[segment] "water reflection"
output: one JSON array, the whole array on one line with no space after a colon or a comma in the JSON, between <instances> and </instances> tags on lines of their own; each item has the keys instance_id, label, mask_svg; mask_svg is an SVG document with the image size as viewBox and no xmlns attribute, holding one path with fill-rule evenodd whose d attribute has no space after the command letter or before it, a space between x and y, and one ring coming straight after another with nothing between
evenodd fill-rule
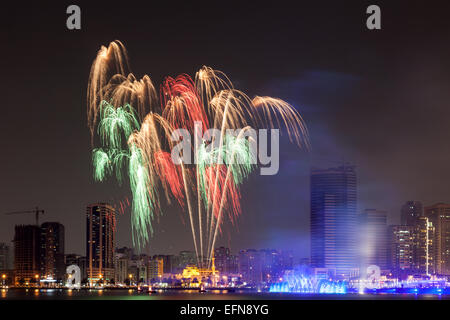
<instances>
[{"instance_id":1,"label":"water reflection","mask_svg":"<svg viewBox=\"0 0 450 320\"><path fill-rule=\"evenodd\" d=\"M97 300L180 300L186 299L193 300L205 300L209 299L220 300L245 300L249 299L256 300L274 299L279 300L298 300L321 299L341 300L380 299L450 299L450 295L414 294L342 294L309 294L279 293L261 292L261 293L238 290L231 292L224 290L215 290L204 292L200 292L197 290L166 290L147 292L139 292L135 290L129 289L75 290L57 289L19 289L11 288L9 289L1 289L1 299L22 300L32 299L37 300Z\"/></svg>"}]
</instances>

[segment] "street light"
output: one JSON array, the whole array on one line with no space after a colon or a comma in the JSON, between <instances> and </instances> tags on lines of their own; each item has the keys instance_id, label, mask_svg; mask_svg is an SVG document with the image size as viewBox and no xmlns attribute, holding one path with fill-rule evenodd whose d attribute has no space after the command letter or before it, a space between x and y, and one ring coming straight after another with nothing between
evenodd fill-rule
<instances>
[{"instance_id":1,"label":"street light","mask_svg":"<svg viewBox=\"0 0 450 320\"><path fill-rule=\"evenodd\" d=\"M6 284L6 274L2 274L3 286L7 285Z\"/></svg>"},{"instance_id":2,"label":"street light","mask_svg":"<svg viewBox=\"0 0 450 320\"><path fill-rule=\"evenodd\" d=\"M129 274L130 284L131 287L132 285L132 276L133 278L132 274Z\"/></svg>"},{"instance_id":3,"label":"street light","mask_svg":"<svg viewBox=\"0 0 450 320\"><path fill-rule=\"evenodd\" d=\"M39 275L37 274L35 274L35 280L36 286L39 286L38 279L39 279Z\"/></svg>"}]
</instances>

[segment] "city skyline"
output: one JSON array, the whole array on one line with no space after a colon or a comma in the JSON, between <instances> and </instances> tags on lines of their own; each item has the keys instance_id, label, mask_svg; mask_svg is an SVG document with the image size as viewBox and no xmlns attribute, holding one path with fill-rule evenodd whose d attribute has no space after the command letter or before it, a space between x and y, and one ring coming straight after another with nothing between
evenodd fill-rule
<instances>
[{"instance_id":1,"label":"city skyline","mask_svg":"<svg viewBox=\"0 0 450 320\"><path fill-rule=\"evenodd\" d=\"M367 208L360 212L352 209L353 213L354 226L347 233L355 233L366 232L361 229L369 222L368 229L363 229L373 233L369 239L355 238L356 242L364 241L370 245L376 246L373 242L379 238L379 228L413 226L417 223L421 224L421 218L432 221L436 227L441 223L436 214L433 210L444 210L443 213L450 209L450 203L439 202L431 204L424 204L419 200L407 200L401 205L398 214L398 223L391 223L386 220L386 211L375 208ZM321 208L317 199L321 199L320 192L326 194L330 197L333 194L340 194L341 199L339 201L336 197L325 198L325 202L329 207L331 201L340 209L332 213L340 216L341 212L348 211L348 208L340 208L341 204L337 205L347 197L342 195L345 189L336 182L340 180L339 175L344 173L346 170L350 170L352 177L351 181L352 197L356 194L357 186L353 182L357 180L353 166L349 164L345 164L341 167L333 167L325 169L314 168L311 172L311 178L319 176L324 176L318 179L317 190L311 194L311 198L317 208ZM29 227L31 228L37 226L43 230L42 237L42 250L45 250L45 243L50 241L49 245L58 248L62 246L62 251L64 251L65 241L64 233L65 228L62 223L46 221L38 225L25 223L23 224L16 224L15 228ZM159 254L167 255L174 254L185 251L194 251L194 247L187 246L178 251L154 251L142 250L137 247L115 242L114 250L118 248L132 248L138 254L158 255ZM100 206L104 206L108 208L109 215L117 216L117 209L109 204L100 201L87 206L87 217L92 217L90 213L92 209ZM75 255L90 255L89 250L89 238L86 238L83 252L66 251L66 254ZM252 248L258 250L269 250L274 249L295 252L294 246L282 249L274 246L262 247L246 247L245 249ZM107 218L111 234L111 237L115 238L116 230L116 218ZM47 229L51 229L50 233L55 232L62 233L56 240L50 239L44 234L48 233ZM237 253L245 247L230 249L228 246L218 245L214 248L220 248L225 247L233 253ZM11 249L14 247L13 240L10 242L0 241L0 243ZM314 252L310 250L310 255L306 256L296 256L298 260L310 259ZM313 209L310 212L310 218L314 220L318 209ZM314 237L314 232L319 239L321 234L314 231L309 233L309 237ZM90 222L93 218L88 218L85 228L85 230L89 230ZM327 224L326 220L317 220L316 224L323 225ZM346 220L342 220L340 224L346 227ZM362 253L355 251L352 255L356 256ZM333 225L332 230L338 230L340 229ZM318 264L326 265L321 259ZM102 229L96 229L98 233ZM351 207L356 205L352 202ZM424 225L428 224L424 220ZM432 218L434 213L436 217ZM330 182L331 186L327 186Z\"/></svg>"},{"instance_id":2,"label":"city skyline","mask_svg":"<svg viewBox=\"0 0 450 320\"><path fill-rule=\"evenodd\" d=\"M283 292L287 290L320 290L331 290L327 293L344 293L348 290L364 290L374 276L378 284L386 288L401 281L408 283L440 283L450 276L450 240L450 204L441 203L425 206L419 201L411 200L404 203L400 212L401 224L387 226L385 210L369 209L356 214L356 176L353 165L311 171L312 189L311 193L312 247L310 259L295 260L293 250L265 249L241 249L235 253L223 246L214 248L211 262L208 255L199 257L194 250L180 251L177 255L162 253L145 254L134 248L121 247L115 243L115 209L107 203L93 203L86 207L86 256L65 252L64 226L57 222L45 222L40 225L15 225L14 265L11 270L9 248L0 242L0 262L3 285L26 286L62 286L67 276L64 268L79 268L83 286L96 287L108 286L153 285L174 288L197 287L204 285L214 288L218 285L258 288L262 285L271 292ZM317 284L300 280L306 277Z\"/></svg>"},{"instance_id":3,"label":"city skyline","mask_svg":"<svg viewBox=\"0 0 450 320\"><path fill-rule=\"evenodd\" d=\"M399 209L395 217L390 220L386 220L386 226L391 227L408 225L412 225L411 221L418 217L418 214L428 208L432 208L436 206L446 205L450 202L440 201L433 203L425 203L420 200L417 199L404 201L399 204ZM295 252L295 257L299 260L311 258L312 251L310 249L308 255L299 255L295 247L303 247L307 244L311 245L309 239L302 243L297 243L289 247L278 247L273 245L263 246L247 246L231 248L233 252L237 253L245 248L254 248L258 250L273 249ZM156 254L176 254L182 251L194 251L194 247L192 243L192 247L186 246L182 247L178 250L164 251L159 251L146 248L140 249L143 254L155 255ZM381 212L387 219L387 211L379 208L365 208L359 211L359 209L355 211L355 218L360 220L363 215L367 215L371 212ZM315 167L310 172L312 177L315 172L325 172L337 170L336 166L322 169ZM80 251L69 250L70 254L83 255L88 248L86 246L82 246ZM131 243L119 243L114 248L127 247L136 249ZM225 241L219 241L215 248L224 247L230 248ZM14 246L13 241L6 241L0 239L0 243L4 243L11 248ZM44 216L40 219L46 221L41 225L48 224L60 223L58 222L52 222ZM13 225L15 226L31 226L35 225L26 222ZM26 216L23 220L34 220L34 214ZM348 166L355 169L355 166L343 163L343 167ZM114 211L121 211L113 206L112 207ZM308 231L307 237L311 238L311 233ZM94 203L104 203L101 200ZM119 213L117 213L115 218L119 218ZM311 210L307 215L312 215ZM417 210L414 206L419 206ZM86 230L86 225L83 229ZM407 217L409 213L410 218ZM64 230L64 223L62 227ZM90 204L89 206L96 204ZM113 223L119 223L117 221ZM357 190L355 193L358 194Z\"/></svg>"},{"instance_id":4,"label":"city skyline","mask_svg":"<svg viewBox=\"0 0 450 320\"><path fill-rule=\"evenodd\" d=\"M227 227L220 244L232 247L287 247L292 241L306 245L296 250L299 256L308 256L309 187L307 183L311 166L325 167L321 162L343 160L353 162L359 170L358 213L367 208L386 209L389 223L397 223L399 204L409 199L420 199L427 204L449 201L446 181L448 177L446 142L449 136L446 124L448 93L445 89L449 47L445 40L445 31L426 23L427 19L445 23L445 15L428 7L391 4L383 8L383 30L376 34L366 30L363 21L366 7L360 3L348 9L337 5L300 4L300 10L270 6L257 8L258 15L268 21L247 27L252 18L245 13L256 9L246 3L241 12L225 11L213 18L206 14L211 8L183 5L175 16L164 13L149 19L143 13L155 10L166 11L163 3L151 8L144 4L131 8L112 7L107 18L96 6L83 5L83 26L79 33L68 33L60 13L66 10L64 3L45 10L32 3L28 12L13 7L5 21L7 25L5 59L11 62L7 64L2 84L9 88L5 118L10 119L2 125L3 151L7 156L1 159L1 192L4 198L0 213L32 208L37 205L46 210L44 220L57 221L71 227L66 230L68 251L83 253L85 205L98 201L118 202L128 195L111 184L99 185L92 181L89 141L85 115L81 110L85 104L86 86L90 65L99 45L120 38L128 46L135 70L149 70L158 84L167 75L174 76L183 72L191 74L205 63L225 71L236 81L237 88L247 88L251 94L266 92L290 101L303 115L310 131L313 149L310 154L293 152L288 144L282 144L280 173L273 177L250 177L249 184L242 189L244 215L240 216L239 231ZM180 251L190 239L176 209L166 208L150 248L156 250ZM12 241L14 224L31 223L33 217L0 215L0 241ZM131 244L129 211L119 217L118 240L125 245ZM174 25L164 25L169 18L189 22L190 29L180 30ZM207 44L204 39L218 39L225 34L233 35L232 46L217 40ZM204 28L191 23L200 17L206 24L215 25L219 21L220 28ZM16 103L26 86L31 101ZM157 34L140 34L137 30L158 30ZM58 42L59 57L54 56L54 40ZM437 150L441 153L430 160L427 155ZM118 19L129 23L119 26L112 22ZM232 17L234 22L232 26L223 22ZM36 69L45 70L45 78ZM278 205L284 203L282 213Z\"/></svg>"}]
</instances>

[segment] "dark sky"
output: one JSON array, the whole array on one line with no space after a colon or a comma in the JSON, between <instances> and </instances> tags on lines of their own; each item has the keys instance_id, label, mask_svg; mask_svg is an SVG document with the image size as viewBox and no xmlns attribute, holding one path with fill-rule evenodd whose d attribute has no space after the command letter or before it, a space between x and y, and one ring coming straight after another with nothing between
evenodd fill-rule
<instances>
[{"instance_id":1,"label":"dark sky","mask_svg":"<svg viewBox=\"0 0 450 320\"><path fill-rule=\"evenodd\" d=\"M309 166L334 166L340 161L355 163L358 175L358 207L383 209L389 211L389 223L398 223L400 205L407 200L421 200L427 205L440 201L450 201L450 152L448 145L450 134L450 23L447 6L437 1L331 1L295 1L295 5L276 0L271 3L212 1L208 4L192 1L177 2L159 1L123 1L119 3L94 1L16 2L1 9L1 64L2 112L0 130L0 213L40 206L46 210L44 221L61 221L66 227L66 252L84 253L85 207L89 202L106 201L116 202L129 195L129 191L109 183L94 183L92 178L90 138L86 122L86 89L90 67L98 49L116 39L121 40L128 50L132 70L138 77L148 73L157 85L165 76L188 72L192 77L203 64L224 71L239 89L253 95L276 96L293 104L302 114L310 130L312 151L306 154L283 140L280 173L275 176L252 176L242 188L243 213L239 221L239 230L227 227L219 243L230 246L235 251L248 247L293 249L300 258L309 255ZM161 219L147 253L171 253L193 248L189 226L183 224L176 209L168 208ZM15 224L34 222L32 215L0 216L0 241L10 242ZM82 12L82 28L79 32L66 30L66 6L78 3ZM367 5L379 4L382 11L382 30L368 31L365 26ZM117 240L119 246L131 245L130 212L119 217Z\"/></svg>"}]
</instances>

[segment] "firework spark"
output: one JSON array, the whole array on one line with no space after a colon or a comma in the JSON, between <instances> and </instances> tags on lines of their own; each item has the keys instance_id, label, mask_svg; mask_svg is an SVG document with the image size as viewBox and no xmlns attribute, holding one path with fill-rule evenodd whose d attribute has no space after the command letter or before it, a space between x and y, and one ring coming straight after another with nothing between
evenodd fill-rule
<instances>
[{"instance_id":1,"label":"firework spark","mask_svg":"<svg viewBox=\"0 0 450 320\"><path fill-rule=\"evenodd\" d=\"M147 243L154 229L153 223L155 215L161 213L160 200L160 190L170 204L173 198L181 208L186 209L188 215L198 262L210 261L217 237L225 218L234 224L241 212L239 187L257 166L256 152L252 147L253 137L247 134L251 128L281 128L286 131L290 140L299 146L309 148L308 132L301 116L294 108L284 101L276 98L258 96L252 99L241 91L235 89L231 81L223 72L204 66L195 74L195 81L188 75L182 74L174 78L168 76L160 86L159 102L154 85L148 75L139 80L129 71L126 49L120 41L114 41L107 48L102 46L92 66L88 87L88 123L92 134L97 130L102 147L93 150L94 177L95 181L103 181L114 173L118 182L122 182L124 173L128 173L132 196L131 200L133 241L138 246ZM194 163L174 163L171 155L174 145L172 138L176 129L184 129L194 136ZM208 132L213 128L218 130L219 136L213 136Z\"/></svg>"}]
</instances>

